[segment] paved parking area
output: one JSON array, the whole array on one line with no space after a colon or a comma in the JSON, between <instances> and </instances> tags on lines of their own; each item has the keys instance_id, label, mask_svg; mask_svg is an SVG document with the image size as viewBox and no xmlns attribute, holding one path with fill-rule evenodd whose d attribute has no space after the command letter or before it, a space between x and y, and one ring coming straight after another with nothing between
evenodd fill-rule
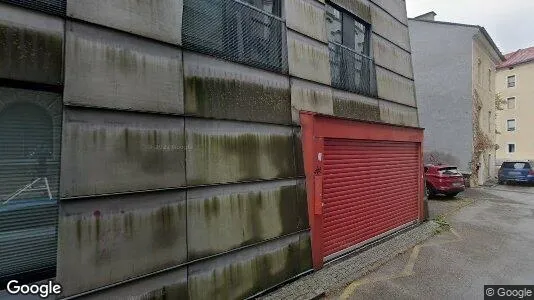
<instances>
[{"instance_id":1,"label":"paved parking area","mask_svg":"<svg viewBox=\"0 0 534 300\"><path fill-rule=\"evenodd\" d=\"M353 281L340 290L329 294L327 298L356 299L483 299L483 284L534 284L534 213L534 187L518 186L495 186L490 188L472 189L462 195L457 199L435 199L429 201L429 209L431 217L443 216L450 226L441 233L399 255L366 276Z\"/></svg>"}]
</instances>

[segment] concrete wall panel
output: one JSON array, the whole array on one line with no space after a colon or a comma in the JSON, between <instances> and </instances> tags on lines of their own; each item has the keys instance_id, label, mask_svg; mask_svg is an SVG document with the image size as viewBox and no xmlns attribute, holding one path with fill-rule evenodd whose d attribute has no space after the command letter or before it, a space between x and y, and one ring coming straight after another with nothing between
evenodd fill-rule
<instances>
[{"instance_id":1,"label":"concrete wall panel","mask_svg":"<svg viewBox=\"0 0 534 300\"><path fill-rule=\"evenodd\" d=\"M181 45L181 32L183 5L183 0L177 0L141 1L123 0L87 0L83 1L67 1L67 15L71 17L79 19L147 37L178 45Z\"/></svg>"},{"instance_id":2,"label":"concrete wall panel","mask_svg":"<svg viewBox=\"0 0 534 300\"><path fill-rule=\"evenodd\" d=\"M409 78L414 78L413 73L413 69L411 55L397 46L375 34L373 34L372 41L372 45L374 53L374 58L376 63L384 67L396 72Z\"/></svg>"},{"instance_id":3,"label":"concrete wall panel","mask_svg":"<svg viewBox=\"0 0 534 300\"><path fill-rule=\"evenodd\" d=\"M0 3L0 78L34 82L58 85L62 83L63 61L63 45L64 23L62 19L6 4Z\"/></svg>"},{"instance_id":4,"label":"concrete wall panel","mask_svg":"<svg viewBox=\"0 0 534 300\"><path fill-rule=\"evenodd\" d=\"M330 85L331 81L329 54L328 46L327 45L305 37L297 33L288 30L287 36L288 42L288 62L290 75Z\"/></svg>"},{"instance_id":5,"label":"concrete wall panel","mask_svg":"<svg viewBox=\"0 0 534 300\"><path fill-rule=\"evenodd\" d=\"M380 107L380 118L382 122L399 125L415 127L419 126L417 111L417 109L415 108L397 104L392 102L384 101L380 101L379 105Z\"/></svg>"},{"instance_id":6,"label":"concrete wall panel","mask_svg":"<svg viewBox=\"0 0 534 300\"><path fill-rule=\"evenodd\" d=\"M398 20L407 25L408 24L408 20L406 6L406 2L402 0L372 0L372 2L384 9Z\"/></svg>"},{"instance_id":7,"label":"concrete wall panel","mask_svg":"<svg viewBox=\"0 0 534 300\"><path fill-rule=\"evenodd\" d=\"M359 120L376 121L380 121L380 113L377 99L370 98L360 95L339 90L334 90L333 97L333 107L335 116Z\"/></svg>"},{"instance_id":8,"label":"concrete wall panel","mask_svg":"<svg viewBox=\"0 0 534 300\"><path fill-rule=\"evenodd\" d=\"M308 228L308 221L306 199L306 194L299 191L296 180L271 181L270 182L247 184L241 184L195 189L189 190L187 196L188 226L188 256L190 260L208 256L265 240L274 238Z\"/></svg>"},{"instance_id":9,"label":"concrete wall panel","mask_svg":"<svg viewBox=\"0 0 534 300\"><path fill-rule=\"evenodd\" d=\"M184 169L185 151L183 130L184 122L182 118L96 110L78 109L68 109L65 113L63 133L61 188L63 197L113 193L179 187L185 185L185 173Z\"/></svg>"},{"instance_id":10,"label":"concrete wall panel","mask_svg":"<svg viewBox=\"0 0 534 300\"><path fill-rule=\"evenodd\" d=\"M186 261L186 215L185 192L179 191L158 192L108 197L94 199L65 201L61 201L58 231L58 254L57 281L62 284L64 295L70 295L110 284L180 264Z\"/></svg>"},{"instance_id":11,"label":"concrete wall panel","mask_svg":"<svg viewBox=\"0 0 534 300\"><path fill-rule=\"evenodd\" d=\"M332 0L331 2L341 7L370 24L371 24L371 17L370 4L368 0Z\"/></svg>"},{"instance_id":12,"label":"concrete wall panel","mask_svg":"<svg viewBox=\"0 0 534 300\"><path fill-rule=\"evenodd\" d=\"M301 128L299 127L295 127L294 129L293 127L294 143L295 156L296 174L298 176L305 176L304 161L303 150L302 141L302 137Z\"/></svg>"},{"instance_id":13,"label":"concrete wall panel","mask_svg":"<svg viewBox=\"0 0 534 300\"><path fill-rule=\"evenodd\" d=\"M275 240L256 247L248 248L238 252L191 266L188 271L189 277L188 285L189 287L190 299L243 299L256 293L293 277L311 268L311 254L309 232L294 235Z\"/></svg>"},{"instance_id":14,"label":"concrete wall panel","mask_svg":"<svg viewBox=\"0 0 534 300\"><path fill-rule=\"evenodd\" d=\"M64 101L69 104L75 104L89 106L106 107L129 110L149 111L178 114L183 112L183 75L181 51L172 47L137 38L126 34L78 23L67 22L66 62ZM74 1L84 3L87 1Z\"/></svg>"},{"instance_id":15,"label":"concrete wall panel","mask_svg":"<svg viewBox=\"0 0 534 300\"><path fill-rule=\"evenodd\" d=\"M192 150L187 152L187 185L196 185L233 182L280 178L290 178L295 176L295 165L293 147L293 135L290 127L249 123L195 119L186 119L187 146Z\"/></svg>"},{"instance_id":16,"label":"concrete wall panel","mask_svg":"<svg viewBox=\"0 0 534 300\"><path fill-rule=\"evenodd\" d=\"M185 52L184 57L185 79L185 112L189 114L212 118L265 122L287 124L291 122L289 81L288 77L233 63L207 56Z\"/></svg>"},{"instance_id":17,"label":"concrete wall panel","mask_svg":"<svg viewBox=\"0 0 534 300\"><path fill-rule=\"evenodd\" d=\"M291 106L293 122L299 125L299 114L301 110L315 112L332 115L333 114L332 93L332 87L311 83L307 81L291 78Z\"/></svg>"},{"instance_id":18,"label":"concrete wall panel","mask_svg":"<svg viewBox=\"0 0 534 300\"><path fill-rule=\"evenodd\" d=\"M415 90L414 81L408 79L382 68L376 67L377 82L378 96L385 99L403 104L412 106L416 107L415 94Z\"/></svg>"},{"instance_id":19,"label":"concrete wall panel","mask_svg":"<svg viewBox=\"0 0 534 300\"><path fill-rule=\"evenodd\" d=\"M325 11L324 5L321 5L314 0L284 0L285 5L286 21L287 27L315 39L326 43L327 39Z\"/></svg>"},{"instance_id":20,"label":"concrete wall panel","mask_svg":"<svg viewBox=\"0 0 534 300\"><path fill-rule=\"evenodd\" d=\"M180 269L156 275L130 283L124 284L114 288L104 290L101 292L86 296L82 299L95 300L117 300L121 299L136 300L161 299L188 299L187 268L185 267Z\"/></svg>"},{"instance_id":21,"label":"concrete wall panel","mask_svg":"<svg viewBox=\"0 0 534 300\"><path fill-rule=\"evenodd\" d=\"M371 5L371 14L372 26L373 32L378 34L386 38L407 51L411 51L409 35L409 31L407 25L400 22L375 5Z\"/></svg>"}]
</instances>

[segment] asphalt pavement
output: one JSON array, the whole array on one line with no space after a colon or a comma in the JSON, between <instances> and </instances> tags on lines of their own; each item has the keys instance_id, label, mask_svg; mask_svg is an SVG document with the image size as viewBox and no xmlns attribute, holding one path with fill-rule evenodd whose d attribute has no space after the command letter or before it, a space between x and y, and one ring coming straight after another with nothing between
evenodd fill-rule
<instances>
[{"instance_id":1,"label":"asphalt pavement","mask_svg":"<svg viewBox=\"0 0 534 300\"><path fill-rule=\"evenodd\" d=\"M455 198L440 198L429 200L430 217L439 220L443 225L441 233L397 256L365 276L345 285L342 289L328 293L327 298L340 299L484 299L484 284L534 284L534 187L522 186L500 186L471 189Z\"/></svg>"}]
</instances>

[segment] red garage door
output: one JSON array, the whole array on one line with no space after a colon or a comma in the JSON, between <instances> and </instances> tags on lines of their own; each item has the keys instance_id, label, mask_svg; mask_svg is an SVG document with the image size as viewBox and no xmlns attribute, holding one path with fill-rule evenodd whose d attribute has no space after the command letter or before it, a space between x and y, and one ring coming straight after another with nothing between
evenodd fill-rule
<instances>
[{"instance_id":1,"label":"red garage door","mask_svg":"<svg viewBox=\"0 0 534 300\"><path fill-rule=\"evenodd\" d=\"M364 245L421 219L423 210L423 174L421 144L423 140L423 129L347 120L305 112L301 112L302 137L307 188L308 208L312 239L312 253L314 268L319 270L325 261Z\"/></svg>"},{"instance_id":2,"label":"red garage door","mask_svg":"<svg viewBox=\"0 0 534 300\"><path fill-rule=\"evenodd\" d=\"M418 202L418 190L420 166L419 161L418 144L401 142L348 140L344 139L324 139L323 188L323 248L325 257L345 252L394 229L417 220L419 211Z\"/></svg>"}]
</instances>

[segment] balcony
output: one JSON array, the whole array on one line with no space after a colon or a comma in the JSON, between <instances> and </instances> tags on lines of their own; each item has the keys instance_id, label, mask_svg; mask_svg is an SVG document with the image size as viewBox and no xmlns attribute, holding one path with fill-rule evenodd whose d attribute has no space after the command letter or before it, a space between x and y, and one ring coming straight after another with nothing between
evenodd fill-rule
<instances>
[{"instance_id":1,"label":"balcony","mask_svg":"<svg viewBox=\"0 0 534 300\"><path fill-rule=\"evenodd\" d=\"M287 73L287 54L285 50L285 24L281 18L250 5L236 0L185 0L183 16L183 46L188 49L229 60L281 73Z\"/></svg>"},{"instance_id":2,"label":"balcony","mask_svg":"<svg viewBox=\"0 0 534 300\"><path fill-rule=\"evenodd\" d=\"M376 71L373 59L357 52L345 46L331 42L329 43L332 86L336 88L372 97L377 97L376 78Z\"/></svg>"}]
</instances>

